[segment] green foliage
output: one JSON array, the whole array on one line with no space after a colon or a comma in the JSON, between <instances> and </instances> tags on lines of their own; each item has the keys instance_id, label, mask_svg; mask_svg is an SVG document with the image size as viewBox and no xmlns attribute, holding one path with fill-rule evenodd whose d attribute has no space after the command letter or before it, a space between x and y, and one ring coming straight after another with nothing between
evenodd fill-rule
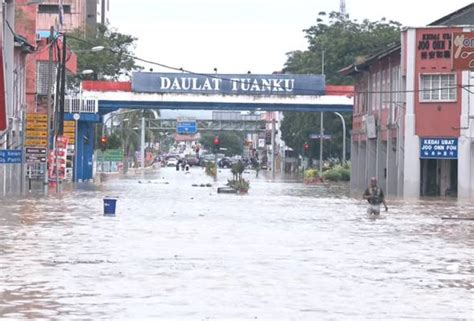
<instances>
[{"instance_id":1,"label":"green foliage","mask_svg":"<svg viewBox=\"0 0 474 321\"><path fill-rule=\"evenodd\" d=\"M228 184L227 185L239 191L240 192L247 192L250 187L250 183L249 181L244 179L239 179L241 180L228 180Z\"/></svg>"},{"instance_id":2,"label":"green foliage","mask_svg":"<svg viewBox=\"0 0 474 321\"><path fill-rule=\"evenodd\" d=\"M111 149L119 149L122 147L122 143L121 138L117 133L112 133L108 138L108 148Z\"/></svg>"},{"instance_id":3,"label":"green foliage","mask_svg":"<svg viewBox=\"0 0 474 321\"><path fill-rule=\"evenodd\" d=\"M221 148L225 148L228 150L222 151L226 156L241 155L243 151L244 137L243 133L239 132L213 132L211 133L206 133L201 136L200 143L204 148L209 151L213 151L214 147L213 142L215 137L218 136Z\"/></svg>"},{"instance_id":4,"label":"green foliage","mask_svg":"<svg viewBox=\"0 0 474 321\"><path fill-rule=\"evenodd\" d=\"M384 17L379 21L370 21L366 19L361 22L351 19L347 16L341 16L337 11L327 14L321 11L316 24L305 30L308 41L308 49L304 51L294 51L289 53L284 69L284 73L305 74L322 74L322 52L324 51L325 58L324 71L326 78L326 83L336 85L345 85L352 84L352 78L341 75L337 72L345 67L378 51L400 40L400 23L392 21L386 21ZM307 113L285 112L281 127L282 137L287 145L299 153L303 154L303 144L308 141L310 148L307 157L314 158L319 158L319 140L309 140L309 134L320 132L320 113ZM332 134L332 140L323 142L323 158L333 157L342 158L342 128L340 119L332 113L324 113L324 124L325 134ZM351 137L348 130L352 127L352 118L350 114L345 114L347 133L347 138Z\"/></svg>"},{"instance_id":5,"label":"green foliage","mask_svg":"<svg viewBox=\"0 0 474 321\"><path fill-rule=\"evenodd\" d=\"M324 172L323 173L323 178L329 181L349 181L350 179L350 171L347 167L338 165Z\"/></svg>"},{"instance_id":6,"label":"green foliage","mask_svg":"<svg viewBox=\"0 0 474 321\"><path fill-rule=\"evenodd\" d=\"M305 156L310 158L319 159L319 149L320 143L319 139L313 140L309 138L310 134L315 133L319 134L320 130L320 113L284 112L284 118L281 124L281 130L282 138L284 142L302 156L303 154L303 146L306 141L309 145L309 149ZM341 121L339 117L332 113L326 112L323 117L325 134L329 134L333 137L329 140L323 140L323 159L331 157L342 159L342 146L343 134ZM347 149L350 145L350 139L349 128L351 128L351 115L347 113L343 115L347 127L346 137Z\"/></svg>"},{"instance_id":7,"label":"green foliage","mask_svg":"<svg viewBox=\"0 0 474 321\"><path fill-rule=\"evenodd\" d=\"M318 171L315 169L307 169L309 170L305 170L304 175L304 179L310 179L317 178L318 176Z\"/></svg>"},{"instance_id":8,"label":"green foliage","mask_svg":"<svg viewBox=\"0 0 474 321\"><path fill-rule=\"evenodd\" d=\"M325 12L321 12L317 20L317 24L312 26L305 30L306 36L309 46L308 50L304 51L295 51L288 53L288 58L285 64L284 72L289 73L313 73L318 74L322 73L322 50L325 54L325 61L324 68L327 83L336 85L351 84L352 82L351 78L339 74L338 71L344 67L354 63L356 59L365 57L387 47L387 45L400 41L400 23L392 21L388 21L384 18L378 21L371 21L366 19L361 22L351 19L347 16L343 16L337 12L332 12L327 15Z\"/></svg>"},{"instance_id":9,"label":"green foliage","mask_svg":"<svg viewBox=\"0 0 474 321\"><path fill-rule=\"evenodd\" d=\"M217 167L215 163L211 162L207 162L205 165L205 173L210 176L214 178L217 176Z\"/></svg>"},{"instance_id":10,"label":"green foliage","mask_svg":"<svg viewBox=\"0 0 474 321\"><path fill-rule=\"evenodd\" d=\"M71 33L71 37L67 38L69 47L76 53L78 60L78 70L92 69L94 73L92 77L95 80L101 80L108 79L117 80L122 76L130 76L131 71L138 70L142 68L135 63L135 59L131 56L135 47L136 38L130 35L120 33L113 29L101 24L97 24L97 30L94 32L87 32L83 29L76 29ZM97 52L93 52L89 50L95 46L103 46L107 49ZM78 74L75 79L76 83L86 77L91 78L91 76Z\"/></svg>"}]
</instances>

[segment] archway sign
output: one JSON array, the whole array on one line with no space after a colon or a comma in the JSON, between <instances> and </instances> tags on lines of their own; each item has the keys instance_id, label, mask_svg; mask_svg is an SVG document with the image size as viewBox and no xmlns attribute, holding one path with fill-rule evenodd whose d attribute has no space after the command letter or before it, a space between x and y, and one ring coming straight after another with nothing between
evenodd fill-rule
<instances>
[{"instance_id":1,"label":"archway sign","mask_svg":"<svg viewBox=\"0 0 474 321\"><path fill-rule=\"evenodd\" d=\"M351 92L332 94L327 92L324 75L260 74L214 74L210 75L185 73L170 73L134 72L131 82L87 81L83 83L83 94L85 98L94 97L98 99L99 113L104 114L121 108L134 109L178 109L211 110L251 110L274 111L296 111L317 112L326 111L351 112L353 103Z\"/></svg>"}]
</instances>

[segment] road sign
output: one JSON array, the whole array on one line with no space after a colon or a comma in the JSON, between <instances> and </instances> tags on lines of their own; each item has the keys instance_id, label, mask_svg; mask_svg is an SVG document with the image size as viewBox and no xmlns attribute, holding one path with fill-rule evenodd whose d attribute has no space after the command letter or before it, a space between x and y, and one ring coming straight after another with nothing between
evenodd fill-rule
<instances>
[{"instance_id":1,"label":"road sign","mask_svg":"<svg viewBox=\"0 0 474 321\"><path fill-rule=\"evenodd\" d=\"M179 122L178 120L177 125L177 133L180 134L195 134L197 131L197 126L196 121L185 121Z\"/></svg>"},{"instance_id":2,"label":"road sign","mask_svg":"<svg viewBox=\"0 0 474 321\"><path fill-rule=\"evenodd\" d=\"M25 153L26 162L29 163L45 163L47 158L47 152L46 148L26 148Z\"/></svg>"},{"instance_id":3,"label":"road sign","mask_svg":"<svg viewBox=\"0 0 474 321\"><path fill-rule=\"evenodd\" d=\"M0 164L21 164L22 162L22 150L0 150Z\"/></svg>"},{"instance_id":4,"label":"road sign","mask_svg":"<svg viewBox=\"0 0 474 321\"><path fill-rule=\"evenodd\" d=\"M123 161L123 151L120 149L113 149L109 150L105 150L104 152L100 151L97 152L97 157L99 161Z\"/></svg>"},{"instance_id":5,"label":"road sign","mask_svg":"<svg viewBox=\"0 0 474 321\"><path fill-rule=\"evenodd\" d=\"M321 137L321 135L319 134L310 134L309 137L311 139L320 139ZM333 137L329 134L324 134L323 136L323 140L329 140Z\"/></svg>"},{"instance_id":6,"label":"road sign","mask_svg":"<svg viewBox=\"0 0 474 321\"><path fill-rule=\"evenodd\" d=\"M73 115L73 119L77 121L80 119L80 114L78 113L74 113Z\"/></svg>"}]
</instances>

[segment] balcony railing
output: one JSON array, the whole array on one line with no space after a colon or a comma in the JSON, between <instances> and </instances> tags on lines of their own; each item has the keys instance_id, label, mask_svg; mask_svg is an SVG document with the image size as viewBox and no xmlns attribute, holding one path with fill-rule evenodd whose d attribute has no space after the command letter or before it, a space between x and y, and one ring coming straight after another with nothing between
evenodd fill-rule
<instances>
[{"instance_id":1,"label":"balcony railing","mask_svg":"<svg viewBox=\"0 0 474 321\"><path fill-rule=\"evenodd\" d=\"M75 97L69 97L65 99L65 112L68 113L97 113L98 111L98 100L96 99L91 99L89 98L87 99Z\"/></svg>"}]
</instances>

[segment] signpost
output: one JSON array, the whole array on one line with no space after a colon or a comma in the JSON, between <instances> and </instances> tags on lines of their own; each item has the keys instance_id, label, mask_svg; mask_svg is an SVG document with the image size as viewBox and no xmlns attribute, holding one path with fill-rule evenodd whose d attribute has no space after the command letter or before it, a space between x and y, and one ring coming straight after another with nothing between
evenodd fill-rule
<instances>
[{"instance_id":1,"label":"signpost","mask_svg":"<svg viewBox=\"0 0 474 321\"><path fill-rule=\"evenodd\" d=\"M322 134L324 135L313 133L309 135L309 138L312 139L321 139L321 135L323 140L328 140L332 139L332 135L328 134Z\"/></svg>"},{"instance_id":2,"label":"signpost","mask_svg":"<svg viewBox=\"0 0 474 321\"><path fill-rule=\"evenodd\" d=\"M420 138L420 158L425 159L458 159L458 138Z\"/></svg>"},{"instance_id":3,"label":"signpost","mask_svg":"<svg viewBox=\"0 0 474 321\"><path fill-rule=\"evenodd\" d=\"M36 162L42 163L46 163L47 157L47 150L48 149L44 148L27 147L25 151L26 151L26 162L29 163L38 163Z\"/></svg>"},{"instance_id":4,"label":"signpost","mask_svg":"<svg viewBox=\"0 0 474 321\"><path fill-rule=\"evenodd\" d=\"M178 134L195 134L197 131L197 125L196 120L177 119L177 125L176 130Z\"/></svg>"},{"instance_id":5,"label":"signpost","mask_svg":"<svg viewBox=\"0 0 474 321\"><path fill-rule=\"evenodd\" d=\"M0 164L21 164L22 162L22 150L10 150L6 149L8 150L0 150Z\"/></svg>"},{"instance_id":6,"label":"signpost","mask_svg":"<svg viewBox=\"0 0 474 321\"><path fill-rule=\"evenodd\" d=\"M48 135L47 128L48 130L47 114L40 114L28 113L26 116L26 134L25 147L41 147L46 148L48 145Z\"/></svg>"},{"instance_id":7,"label":"signpost","mask_svg":"<svg viewBox=\"0 0 474 321\"><path fill-rule=\"evenodd\" d=\"M111 149L107 150L103 151L105 152L99 151L97 151L97 158L102 161L114 161L119 162L124 160L123 151L120 149Z\"/></svg>"}]
</instances>

